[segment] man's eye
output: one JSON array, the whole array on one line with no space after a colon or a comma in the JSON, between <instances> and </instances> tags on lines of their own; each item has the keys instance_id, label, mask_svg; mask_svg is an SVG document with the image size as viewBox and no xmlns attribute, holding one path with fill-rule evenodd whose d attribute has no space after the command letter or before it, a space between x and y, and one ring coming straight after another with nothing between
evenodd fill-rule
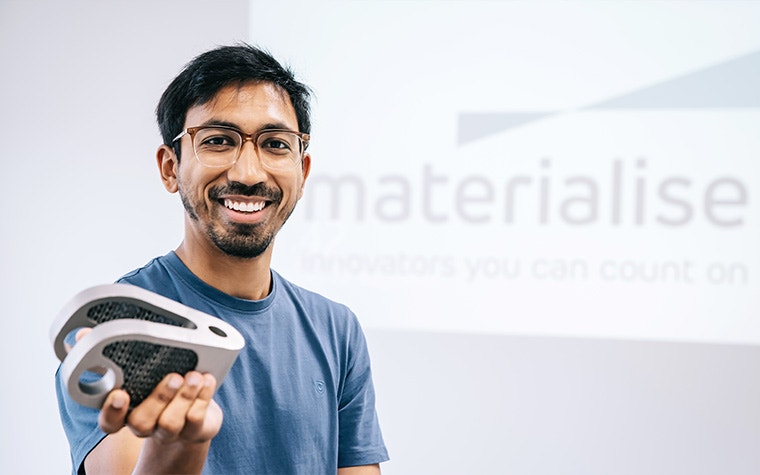
<instances>
[{"instance_id":1,"label":"man's eye","mask_svg":"<svg viewBox=\"0 0 760 475\"><path fill-rule=\"evenodd\" d=\"M261 149L269 151L275 153L288 153L294 149L292 141L282 137L268 137L263 140L260 145Z\"/></svg>"},{"instance_id":2,"label":"man's eye","mask_svg":"<svg viewBox=\"0 0 760 475\"><path fill-rule=\"evenodd\" d=\"M281 140L275 139L270 139L264 143L264 147L278 149L285 149L289 148L289 145L285 142Z\"/></svg>"},{"instance_id":3,"label":"man's eye","mask_svg":"<svg viewBox=\"0 0 760 475\"><path fill-rule=\"evenodd\" d=\"M220 135L212 136L203 139L201 144L205 146L217 147L222 146L235 146L235 140L228 136Z\"/></svg>"}]
</instances>

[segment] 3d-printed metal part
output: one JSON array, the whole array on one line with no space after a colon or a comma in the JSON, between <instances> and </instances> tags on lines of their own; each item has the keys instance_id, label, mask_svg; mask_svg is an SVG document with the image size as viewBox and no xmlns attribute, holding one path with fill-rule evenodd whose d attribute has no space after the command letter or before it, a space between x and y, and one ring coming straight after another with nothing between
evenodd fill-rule
<instances>
[{"instance_id":1,"label":"3d-printed metal part","mask_svg":"<svg viewBox=\"0 0 760 475\"><path fill-rule=\"evenodd\" d=\"M174 372L184 374L192 370L213 374L220 386L244 344L244 339L236 329L222 320L141 288L125 284L110 284L90 288L76 295L62 310L56 318L50 330L50 337L57 357L61 360L60 376L73 400L89 407L100 408L109 392L116 388L124 388L130 394L130 408L134 407L147 397L167 373ZM81 328L93 328L70 348L66 341L68 335Z\"/></svg>"}]
</instances>

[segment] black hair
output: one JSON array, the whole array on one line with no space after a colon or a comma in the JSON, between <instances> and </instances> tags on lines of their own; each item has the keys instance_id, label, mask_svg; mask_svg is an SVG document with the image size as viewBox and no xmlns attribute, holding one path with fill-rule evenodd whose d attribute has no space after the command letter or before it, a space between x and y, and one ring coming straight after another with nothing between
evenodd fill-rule
<instances>
[{"instance_id":1,"label":"black hair","mask_svg":"<svg viewBox=\"0 0 760 475\"><path fill-rule=\"evenodd\" d=\"M232 84L242 85L249 82L267 82L276 85L288 94L295 111L300 132L310 133L310 89L304 84L296 80L294 74L289 68L282 65L268 52L245 43L229 46L222 46L201 54L188 63L181 72L169 85L162 95L156 110L157 120L164 144L173 147L179 158L179 147L174 148L172 141L183 129L187 112L192 107L205 104L214 98L221 89Z\"/></svg>"}]
</instances>

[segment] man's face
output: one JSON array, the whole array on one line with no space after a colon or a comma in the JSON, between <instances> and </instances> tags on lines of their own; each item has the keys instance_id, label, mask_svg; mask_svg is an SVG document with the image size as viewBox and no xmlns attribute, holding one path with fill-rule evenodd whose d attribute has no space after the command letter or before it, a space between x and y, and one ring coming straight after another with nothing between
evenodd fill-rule
<instances>
[{"instance_id":1,"label":"man's face","mask_svg":"<svg viewBox=\"0 0 760 475\"><path fill-rule=\"evenodd\" d=\"M181 160L177 168L177 185L186 213L186 240L192 240L204 247L209 241L228 255L245 258L257 257L269 249L276 234L290 215L301 196L310 165L310 155L304 154L303 163L284 171L273 171L263 168L252 142L246 142L236 163L226 168L210 168L199 163L195 156L191 138L187 135L181 139ZM286 93L270 83L249 83L240 87L235 85L222 88L209 103L190 108L186 116L185 127L223 124L235 127L245 133L252 133L265 129L277 128L298 131L298 124L295 111Z\"/></svg>"}]
</instances>

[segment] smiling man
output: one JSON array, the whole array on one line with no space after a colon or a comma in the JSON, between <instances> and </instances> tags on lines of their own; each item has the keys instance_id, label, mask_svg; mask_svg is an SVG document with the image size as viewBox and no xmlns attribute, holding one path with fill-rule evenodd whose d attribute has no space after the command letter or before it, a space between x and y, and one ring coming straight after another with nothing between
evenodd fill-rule
<instances>
[{"instance_id":1,"label":"smiling man","mask_svg":"<svg viewBox=\"0 0 760 475\"><path fill-rule=\"evenodd\" d=\"M156 113L164 142L157 151L157 162L165 189L180 195L185 211L185 237L177 249L124 276L119 282L137 285L228 321L244 335L247 344L217 392L214 377L196 372L168 375L142 403L129 411L129 394L119 389L110 392L100 412L73 403L58 379L58 396L63 424L71 446L73 473L354 474L379 474L379 463L388 459L374 408L374 392L366 343L356 317L348 308L290 283L270 268L274 238L301 199L312 161L307 151L310 127L309 90L292 75L267 53L245 44L218 48L196 57L166 89Z\"/></svg>"}]
</instances>

